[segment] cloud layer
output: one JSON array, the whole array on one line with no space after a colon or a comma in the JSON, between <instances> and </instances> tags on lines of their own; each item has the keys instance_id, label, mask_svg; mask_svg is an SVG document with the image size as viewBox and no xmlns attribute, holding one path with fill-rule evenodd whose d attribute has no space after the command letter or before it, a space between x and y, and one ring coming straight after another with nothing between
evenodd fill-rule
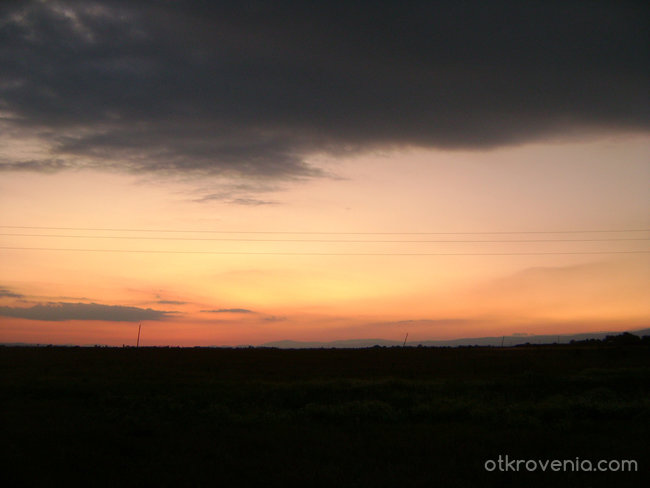
<instances>
[{"instance_id":1,"label":"cloud layer","mask_svg":"<svg viewBox=\"0 0 650 488\"><path fill-rule=\"evenodd\" d=\"M5 2L0 8L0 128L4 139L32 149L0 152L0 169L49 172L85 167L144 173L213 175L284 180L324 175L308 163L310 154L335 154L406 145L448 148L482 148L521 143L570 133L648 130L650 123L648 92L649 71L647 37L650 9L644 1L445 2L280 1L276 2L133 2L104 0L96 1Z\"/></svg>"},{"instance_id":2,"label":"cloud layer","mask_svg":"<svg viewBox=\"0 0 650 488\"><path fill-rule=\"evenodd\" d=\"M203 313L229 313L244 314L248 314L255 313L254 311L246 309L238 308L233 308L229 309L224 309L204 310L200 311Z\"/></svg>"},{"instance_id":3,"label":"cloud layer","mask_svg":"<svg viewBox=\"0 0 650 488\"><path fill-rule=\"evenodd\" d=\"M15 292L10 289L6 288L7 287L0 286L0 298L22 298L25 296L23 295Z\"/></svg>"},{"instance_id":4,"label":"cloud layer","mask_svg":"<svg viewBox=\"0 0 650 488\"><path fill-rule=\"evenodd\" d=\"M0 307L0 316L35 320L46 321L91 320L121 322L135 322L145 320L164 320L170 317L171 312L115 305L111 306L94 303L78 303L59 302L55 303L39 304L28 307Z\"/></svg>"}]
</instances>

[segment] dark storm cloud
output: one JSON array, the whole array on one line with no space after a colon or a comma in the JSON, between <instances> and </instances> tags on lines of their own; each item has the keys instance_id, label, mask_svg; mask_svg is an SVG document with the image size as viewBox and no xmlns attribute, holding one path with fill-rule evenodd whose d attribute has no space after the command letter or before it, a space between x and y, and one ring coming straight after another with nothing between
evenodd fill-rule
<instances>
[{"instance_id":1,"label":"dark storm cloud","mask_svg":"<svg viewBox=\"0 0 650 488\"><path fill-rule=\"evenodd\" d=\"M57 302L53 303L39 304L28 307L0 307L0 316L45 321L88 320L130 322L135 322L143 320L164 320L170 317L171 312L115 305L111 306L92 303L79 303Z\"/></svg>"},{"instance_id":2,"label":"dark storm cloud","mask_svg":"<svg viewBox=\"0 0 650 488\"><path fill-rule=\"evenodd\" d=\"M532 141L568 133L649 130L648 51L649 8L645 2L622 1L364 2L288 2L155 2L106 0L94 1L6 2L0 8L0 128L13 138L34 137L46 145L48 158L23 160L2 155L0 169L54 171L72 167L99 167L139 173L215 175L289 179L324 175L305 159L313 153L341 154L381 147L416 146L450 148L483 148Z\"/></svg>"}]
</instances>

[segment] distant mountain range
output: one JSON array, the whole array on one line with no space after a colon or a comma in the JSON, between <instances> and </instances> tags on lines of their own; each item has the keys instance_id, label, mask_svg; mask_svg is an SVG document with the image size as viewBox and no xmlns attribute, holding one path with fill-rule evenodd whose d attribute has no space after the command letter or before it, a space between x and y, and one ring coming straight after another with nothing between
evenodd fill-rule
<instances>
[{"instance_id":1,"label":"distant mountain range","mask_svg":"<svg viewBox=\"0 0 650 488\"><path fill-rule=\"evenodd\" d=\"M412 347L420 345L430 347L486 346L512 346L524 344L551 344L555 343L566 344L573 340L578 341L590 339L602 339L608 336L622 335L622 331L605 331L601 332L586 333L567 335L514 335L490 337L466 338L447 340L409 341L405 344ZM403 345L403 341L370 338L364 339L339 340L326 342L312 341L301 341L283 340L264 343L257 346L247 345L238 345L237 348L258 347L271 347L287 349L324 348L365 348L377 346L391 347ZM0 346L47 346L47 344L25 343L0 343ZM650 328L631 330L629 332L640 337L645 336L650 336ZM74 344L65 344L58 347L74 347ZM93 347L95 344L86 344L81 347ZM228 346L206 346L210 347L230 347Z\"/></svg>"},{"instance_id":2,"label":"distant mountain range","mask_svg":"<svg viewBox=\"0 0 650 488\"><path fill-rule=\"evenodd\" d=\"M528 343L533 344L550 344L557 343L566 344L573 340L578 341L589 339L602 339L609 335L620 335L622 331L607 331L603 332L585 333L569 335L515 335L492 337L464 338L448 340L412 341L407 342L406 346L416 346L420 345L432 347L481 346L511 346ZM401 346L404 341L399 341L380 339L352 339L323 342L314 341L306 342L286 340L263 343L259 347L294 348L360 348L378 346ZM650 335L650 328L628 331L637 336Z\"/></svg>"}]
</instances>

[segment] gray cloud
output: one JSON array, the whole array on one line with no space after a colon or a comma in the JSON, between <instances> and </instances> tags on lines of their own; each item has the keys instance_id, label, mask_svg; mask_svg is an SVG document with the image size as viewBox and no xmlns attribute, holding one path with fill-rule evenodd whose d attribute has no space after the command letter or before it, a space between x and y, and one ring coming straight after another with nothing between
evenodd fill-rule
<instances>
[{"instance_id":1,"label":"gray cloud","mask_svg":"<svg viewBox=\"0 0 650 488\"><path fill-rule=\"evenodd\" d=\"M87 1L4 2L0 9L0 121L3 133L15 140L35 137L45 149L42 158L15 158L10 154L0 155L0 169L51 172L68 168L93 167L138 173L210 175L285 180L322 176L326 173L306 163L308 155L319 153L337 154L404 145L449 148L484 148L533 141L570 133L609 131L647 131L650 123L648 44L650 9L645 2L619 0L518 2L396 1L161 2ZM271 202L247 198L233 203L262 204Z\"/></svg>"},{"instance_id":2,"label":"gray cloud","mask_svg":"<svg viewBox=\"0 0 650 488\"><path fill-rule=\"evenodd\" d=\"M204 203L204 202L217 201L232 204L249 206L276 205L278 202L250 197L236 197L232 192L221 192L217 193L209 193L193 201Z\"/></svg>"},{"instance_id":3,"label":"gray cloud","mask_svg":"<svg viewBox=\"0 0 650 488\"><path fill-rule=\"evenodd\" d=\"M271 205L277 205L279 202L267 199L262 199L261 195L272 193L281 190L283 186L276 183L272 184L258 179L253 179L246 182L220 182L216 192L214 188L206 187L195 188L192 193L199 196L192 199L194 202L205 203L216 202L229 204L250 206Z\"/></svg>"},{"instance_id":4,"label":"gray cloud","mask_svg":"<svg viewBox=\"0 0 650 488\"><path fill-rule=\"evenodd\" d=\"M280 316L269 316L264 318L264 320L268 322L275 322L286 321L287 319L286 317Z\"/></svg>"},{"instance_id":5,"label":"gray cloud","mask_svg":"<svg viewBox=\"0 0 650 488\"><path fill-rule=\"evenodd\" d=\"M200 312L205 313L229 313L246 314L255 313L254 311L246 309L237 308L234 308L230 309L223 309L207 310L203 310Z\"/></svg>"},{"instance_id":6,"label":"gray cloud","mask_svg":"<svg viewBox=\"0 0 650 488\"><path fill-rule=\"evenodd\" d=\"M0 298L4 297L7 298L22 298L25 296L24 295L14 292L7 288L2 286L0 286Z\"/></svg>"},{"instance_id":7,"label":"gray cloud","mask_svg":"<svg viewBox=\"0 0 650 488\"><path fill-rule=\"evenodd\" d=\"M60 158L56 159L43 159L39 160L35 159L27 160L9 160L5 158L0 160L0 171L31 171L45 173L54 173L66 169L74 169L75 165Z\"/></svg>"},{"instance_id":8,"label":"gray cloud","mask_svg":"<svg viewBox=\"0 0 650 488\"><path fill-rule=\"evenodd\" d=\"M158 300L155 302L159 304L178 305L184 305L188 303L188 302L183 301L169 300Z\"/></svg>"},{"instance_id":9,"label":"gray cloud","mask_svg":"<svg viewBox=\"0 0 650 488\"><path fill-rule=\"evenodd\" d=\"M465 325L471 323L483 322L481 319L473 318L464 318L459 318L424 319L415 319L396 321L390 321L370 323L364 326L377 326L396 327L439 327L459 325Z\"/></svg>"},{"instance_id":10,"label":"gray cloud","mask_svg":"<svg viewBox=\"0 0 650 488\"><path fill-rule=\"evenodd\" d=\"M126 322L135 322L143 320L164 320L169 318L172 312L115 305L116 306L103 305L95 303L83 303L52 302L44 304L39 304L28 307L0 307L0 316L46 321L89 320Z\"/></svg>"}]
</instances>

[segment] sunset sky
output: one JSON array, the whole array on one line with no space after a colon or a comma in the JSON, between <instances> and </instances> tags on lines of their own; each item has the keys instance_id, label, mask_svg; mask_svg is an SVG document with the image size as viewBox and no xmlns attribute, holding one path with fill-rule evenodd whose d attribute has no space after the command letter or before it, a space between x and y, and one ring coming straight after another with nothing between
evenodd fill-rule
<instances>
[{"instance_id":1,"label":"sunset sky","mask_svg":"<svg viewBox=\"0 0 650 488\"><path fill-rule=\"evenodd\" d=\"M553 334L641 329L650 324L650 154L649 45L650 10L644 1L579 2L156 2L104 0L3 2L0 7L0 342L133 345L141 321L143 345L256 345L275 340L321 341L368 338L417 341L516 334Z\"/></svg>"}]
</instances>

